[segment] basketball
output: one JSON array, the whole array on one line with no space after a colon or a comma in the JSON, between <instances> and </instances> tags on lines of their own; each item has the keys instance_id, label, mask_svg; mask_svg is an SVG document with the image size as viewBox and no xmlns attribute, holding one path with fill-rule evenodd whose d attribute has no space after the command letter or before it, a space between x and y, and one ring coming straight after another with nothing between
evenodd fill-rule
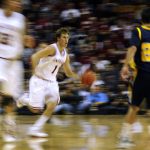
<instances>
[{"instance_id":1,"label":"basketball","mask_svg":"<svg viewBox=\"0 0 150 150\"><path fill-rule=\"evenodd\" d=\"M90 71L86 72L82 75L82 76L81 80L82 84L89 86L93 85L92 84L96 79L96 74L94 72Z\"/></svg>"}]
</instances>

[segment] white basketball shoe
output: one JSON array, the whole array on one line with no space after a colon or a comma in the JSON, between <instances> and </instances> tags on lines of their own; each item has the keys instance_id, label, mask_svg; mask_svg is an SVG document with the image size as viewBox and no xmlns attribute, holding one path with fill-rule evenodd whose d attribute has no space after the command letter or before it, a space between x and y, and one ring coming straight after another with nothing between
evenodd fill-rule
<instances>
[{"instance_id":1,"label":"white basketball shoe","mask_svg":"<svg viewBox=\"0 0 150 150\"><path fill-rule=\"evenodd\" d=\"M135 122L132 126L132 130L131 128L132 132L133 133L142 133L143 131L143 127L141 123L139 122Z\"/></svg>"},{"instance_id":2,"label":"white basketball shoe","mask_svg":"<svg viewBox=\"0 0 150 150\"><path fill-rule=\"evenodd\" d=\"M130 138L126 137L120 137L119 141L117 145L117 148L120 149L127 149L132 147L136 145L134 143Z\"/></svg>"}]
</instances>

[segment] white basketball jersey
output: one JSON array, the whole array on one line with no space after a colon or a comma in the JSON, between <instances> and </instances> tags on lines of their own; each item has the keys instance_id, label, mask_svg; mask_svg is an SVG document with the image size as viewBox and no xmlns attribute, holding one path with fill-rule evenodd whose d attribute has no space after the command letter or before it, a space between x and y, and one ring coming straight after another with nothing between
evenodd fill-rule
<instances>
[{"instance_id":1,"label":"white basketball jersey","mask_svg":"<svg viewBox=\"0 0 150 150\"><path fill-rule=\"evenodd\" d=\"M24 48L23 43L23 38L25 27L25 19L23 15L19 13L15 12L13 12L11 16L5 16L4 12L1 8L0 11L0 57L7 58L15 58L17 56L22 54Z\"/></svg>"},{"instance_id":2,"label":"white basketball jersey","mask_svg":"<svg viewBox=\"0 0 150 150\"><path fill-rule=\"evenodd\" d=\"M43 78L44 79L51 81L56 81L56 76L59 69L66 60L67 54L66 49L64 49L60 54L60 52L58 48L56 43L55 43L51 45L55 48L55 52L56 51L54 56L50 56L43 58L40 59L39 63L36 67L35 72L36 75Z\"/></svg>"}]
</instances>

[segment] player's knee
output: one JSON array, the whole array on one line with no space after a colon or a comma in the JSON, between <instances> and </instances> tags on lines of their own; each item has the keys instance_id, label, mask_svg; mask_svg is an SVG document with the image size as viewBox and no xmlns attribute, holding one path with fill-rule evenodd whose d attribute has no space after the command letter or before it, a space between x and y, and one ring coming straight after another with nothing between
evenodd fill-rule
<instances>
[{"instance_id":1,"label":"player's knee","mask_svg":"<svg viewBox=\"0 0 150 150\"><path fill-rule=\"evenodd\" d=\"M52 96L54 97L48 96L46 98L46 102L45 100L47 107L55 107L57 105L58 101L58 100L57 96Z\"/></svg>"},{"instance_id":2,"label":"player's knee","mask_svg":"<svg viewBox=\"0 0 150 150\"><path fill-rule=\"evenodd\" d=\"M51 100L47 102L47 109L54 109L55 108L57 104L57 100Z\"/></svg>"}]
</instances>

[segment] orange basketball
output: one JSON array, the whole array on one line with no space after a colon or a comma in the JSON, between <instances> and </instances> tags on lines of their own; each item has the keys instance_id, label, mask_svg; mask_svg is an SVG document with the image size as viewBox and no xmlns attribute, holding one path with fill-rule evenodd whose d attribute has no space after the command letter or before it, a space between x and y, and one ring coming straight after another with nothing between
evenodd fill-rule
<instances>
[{"instance_id":1,"label":"orange basketball","mask_svg":"<svg viewBox=\"0 0 150 150\"><path fill-rule=\"evenodd\" d=\"M86 72L82 75L82 76L81 80L82 84L89 86L93 85L92 84L96 79L96 74L92 71L88 71Z\"/></svg>"}]
</instances>

